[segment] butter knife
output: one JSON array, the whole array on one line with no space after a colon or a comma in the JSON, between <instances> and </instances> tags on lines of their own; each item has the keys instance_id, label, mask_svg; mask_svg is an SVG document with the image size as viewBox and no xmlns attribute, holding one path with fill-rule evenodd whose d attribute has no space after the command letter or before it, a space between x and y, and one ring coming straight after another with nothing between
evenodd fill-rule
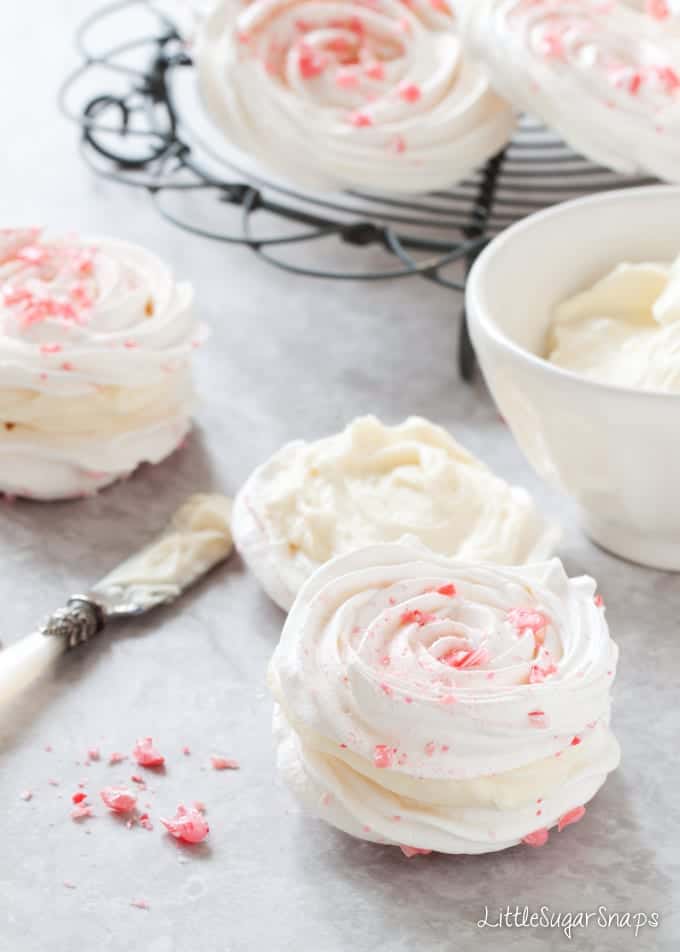
<instances>
[{"instance_id":1,"label":"butter knife","mask_svg":"<svg viewBox=\"0 0 680 952\"><path fill-rule=\"evenodd\" d=\"M0 704L7 703L23 691L63 652L88 643L92 637L114 622L142 615L158 606L171 603L215 566L227 558L232 549L231 523L231 502L227 497L215 494L199 494L189 498L175 514L165 532L152 543L120 565L85 593L71 596L64 607L55 611L37 631L0 651Z\"/></svg>"}]
</instances>

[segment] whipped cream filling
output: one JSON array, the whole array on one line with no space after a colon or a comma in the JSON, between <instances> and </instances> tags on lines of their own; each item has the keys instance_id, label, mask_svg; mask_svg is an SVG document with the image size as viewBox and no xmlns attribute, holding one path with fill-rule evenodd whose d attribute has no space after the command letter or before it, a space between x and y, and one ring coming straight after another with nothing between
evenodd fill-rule
<instances>
[{"instance_id":1,"label":"whipped cream filling","mask_svg":"<svg viewBox=\"0 0 680 952\"><path fill-rule=\"evenodd\" d=\"M515 127L511 108L492 91L480 69L464 55L448 0L414 0L408 4L393 0L377 3L359 0L256 0L246 3L223 0L206 21L199 37L197 59L200 87L207 107L226 138L267 166L304 185L321 188L361 187L390 192L419 192L450 186L504 147Z\"/></svg>"},{"instance_id":2,"label":"whipped cream filling","mask_svg":"<svg viewBox=\"0 0 680 952\"><path fill-rule=\"evenodd\" d=\"M374 543L396 541L406 534L415 536L434 551L467 559L514 564L545 558L552 553L560 532L545 523L526 491L508 485L455 441L445 430L415 416L396 426L386 426L373 416L353 420L342 433L311 443L299 441L286 445L252 474L235 500L234 534L237 547L267 592L283 608L288 609L301 586L317 567L336 555Z\"/></svg>"},{"instance_id":3,"label":"whipped cream filling","mask_svg":"<svg viewBox=\"0 0 680 952\"><path fill-rule=\"evenodd\" d=\"M276 701L275 722L279 762L285 778L310 809L335 826L361 838L427 850L476 853L506 848L539 830L548 829L592 797L618 763L620 750L609 728L610 690L618 658L591 578L568 579L559 561L508 569L449 560L411 542L370 547L336 559L322 567L303 587L287 620L270 666L269 682Z\"/></svg>"},{"instance_id":4,"label":"whipped cream filling","mask_svg":"<svg viewBox=\"0 0 680 952\"><path fill-rule=\"evenodd\" d=\"M154 255L140 247L111 239L45 239L39 229L7 229L0 232L0 490L45 498L76 495L107 484L146 460L156 462L169 454L186 435L194 399L190 373L190 354L202 335L193 312L193 293L189 285L176 283L169 269Z\"/></svg>"},{"instance_id":5,"label":"whipped cream filling","mask_svg":"<svg viewBox=\"0 0 680 952\"><path fill-rule=\"evenodd\" d=\"M673 265L650 263L622 263L593 286L561 304L556 311L550 334L548 359L556 365L600 382L656 392L680 393L680 257Z\"/></svg>"},{"instance_id":6,"label":"whipped cream filling","mask_svg":"<svg viewBox=\"0 0 680 952\"><path fill-rule=\"evenodd\" d=\"M460 0L461 33L473 52L486 64L493 85L518 108L538 115L558 131L573 148L601 164L628 174L648 172L668 181L680 181L680 17L676 4L588 0Z\"/></svg>"}]
</instances>

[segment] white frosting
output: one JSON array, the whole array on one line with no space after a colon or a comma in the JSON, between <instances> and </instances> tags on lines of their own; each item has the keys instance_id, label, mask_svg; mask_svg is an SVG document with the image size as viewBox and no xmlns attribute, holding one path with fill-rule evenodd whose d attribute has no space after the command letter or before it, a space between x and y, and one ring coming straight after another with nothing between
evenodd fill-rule
<instances>
[{"instance_id":1,"label":"white frosting","mask_svg":"<svg viewBox=\"0 0 680 952\"><path fill-rule=\"evenodd\" d=\"M127 600L143 607L149 597L155 603L162 592L168 601L176 597L214 566L228 557L233 547L230 524L233 503L226 497L218 494L196 494L188 499L174 516L168 529L153 543L118 567L94 587L93 593L103 598L105 605L118 604L122 595Z\"/></svg>"},{"instance_id":2,"label":"white frosting","mask_svg":"<svg viewBox=\"0 0 680 952\"><path fill-rule=\"evenodd\" d=\"M140 247L110 239L48 241L36 230L0 230L0 490L44 498L56 498L90 492L133 470L142 461L156 462L168 455L187 434L193 398L189 366L190 352L201 335L193 313L193 292L188 284L176 284L168 268L154 255Z\"/></svg>"},{"instance_id":3,"label":"white frosting","mask_svg":"<svg viewBox=\"0 0 680 952\"><path fill-rule=\"evenodd\" d=\"M556 365L604 383L658 392L680 393L680 257L673 266L657 264L622 264L592 287L561 304L557 309L552 327L548 359Z\"/></svg>"},{"instance_id":4,"label":"white frosting","mask_svg":"<svg viewBox=\"0 0 680 952\"><path fill-rule=\"evenodd\" d=\"M396 541L406 534L414 535L434 551L461 558L513 564L545 558L552 553L560 532L544 522L526 491L508 485L464 449L445 430L415 416L396 426L386 426L371 415L354 421L341 433L312 443L298 441L285 446L252 474L235 500L234 533L236 546L271 598L287 611L303 583L319 565L336 555L377 542Z\"/></svg>"},{"instance_id":5,"label":"white frosting","mask_svg":"<svg viewBox=\"0 0 680 952\"><path fill-rule=\"evenodd\" d=\"M680 15L669 7L668 15L659 20L659 5L604 0L462 0L461 27L465 40L488 67L493 85L517 107L539 115L547 124L557 129L571 146L597 162L625 173L647 172L670 181L680 181Z\"/></svg>"},{"instance_id":6,"label":"white frosting","mask_svg":"<svg viewBox=\"0 0 680 952\"><path fill-rule=\"evenodd\" d=\"M526 567L506 568L448 560L412 543L369 547L327 563L304 585L287 620L270 667L270 685L277 703L275 721L280 767L294 790L313 811L335 826L363 839L454 853L479 853L510 847L535 830L553 827L562 815L590 800L619 761L619 748L609 729L610 689L618 657L601 609L595 602L595 583L587 577L569 580L558 560ZM542 613L545 626L534 631L512 620L514 608Z\"/></svg>"},{"instance_id":7,"label":"white frosting","mask_svg":"<svg viewBox=\"0 0 680 952\"><path fill-rule=\"evenodd\" d=\"M249 4L222 0L205 23L196 53L200 85L208 109L229 141L294 181L318 188L359 187L391 192L418 192L447 187L466 175L503 147L513 132L514 121L510 107L491 91L479 68L463 56L447 1L413 0L407 4L395 0L254 0Z\"/></svg>"}]
</instances>

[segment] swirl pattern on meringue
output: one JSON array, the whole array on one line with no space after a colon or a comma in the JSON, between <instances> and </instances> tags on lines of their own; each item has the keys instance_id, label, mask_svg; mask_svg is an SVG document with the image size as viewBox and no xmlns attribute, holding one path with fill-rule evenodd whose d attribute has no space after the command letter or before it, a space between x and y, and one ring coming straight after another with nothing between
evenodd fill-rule
<instances>
[{"instance_id":1,"label":"swirl pattern on meringue","mask_svg":"<svg viewBox=\"0 0 680 952\"><path fill-rule=\"evenodd\" d=\"M193 312L193 291L189 285L176 283L169 269L155 255L140 247L116 240L44 239L39 229L7 229L0 234L0 491L48 499L91 492L132 471L141 461L159 462L185 438L194 401L190 372L190 355L201 334Z\"/></svg>"},{"instance_id":2,"label":"swirl pattern on meringue","mask_svg":"<svg viewBox=\"0 0 680 952\"><path fill-rule=\"evenodd\" d=\"M198 46L197 59L200 86L207 108L229 141L289 179L314 188L358 187L390 192L419 192L446 187L463 178L506 144L515 126L511 108L491 91L481 70L464 56L447 0L255 0L249 4L223 0L204 24Z\"/></svg>"},{"instance_id":3,"label":"swirl pattern on meringue","mask_svg":"<svg viewBox=\"0 0 680 952\"><path fill-rule=\"evenodd\" d=\"M557 130L572 147L598 163L627 174L650 173L672 182L680 181L680 15L669 4L592 0L462 0L461 30L465 40L488 68L492 84L518 108L535 113Z\"/></svg>"},{"instance_id":4,"label":"swirl pattern on meringue","mask_svg":"<svg viewBox=\"0 0 680 952\"><path fill-rule=\"evenodd\" d=\"M406 534L413 535L436 552L468 559L514 564L545 558L553 553L560 531L545 522L525 490L507 485L452 438L444 429L415 416L396 426L386 426L370 415L351 422L342 433L311 443L299 441L286 445L252 474L235 500L233 528L236 547L271 598L287 611L303 583L317 567L334 556L374 543L396 541Z\"/></svg>"},{"instance_id":5,"label":"swirl pattern on meringue","mask_svg":"<svg viewBox=\"0 0 680 952\"><path fill-rule=\"evenodd\" d=\"M524 840L534 846L546 840L548 829L582 816L584 807L619 763L619 748L610 730L610 690L618 658L591 578L568 579L558 559L527 567L509 568L447 560L412 542L365 548L327 563L303 587L288 618L270 666L269 681L276 703L274 719L280 769L293 790L312 811L343 831L364 839L401 846L408 852L479 853L503 849Z\"/></svg>"}]
</instances>

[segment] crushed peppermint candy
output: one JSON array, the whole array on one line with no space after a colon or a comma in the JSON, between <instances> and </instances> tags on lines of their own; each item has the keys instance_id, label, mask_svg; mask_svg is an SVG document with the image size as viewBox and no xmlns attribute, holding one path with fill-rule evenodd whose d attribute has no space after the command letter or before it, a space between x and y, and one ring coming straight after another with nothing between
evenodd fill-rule
<instances>
[{"instance_id":1,"label":"crushed peppermint candy","mask_svg":"<svg viewBox=\"0 0 680 952\"><path fill-rule=\"evenodd\" d=\"M177 808L175 818L159 818L161 822L172 836L184 843L194 844L202 842L209 833L209 827L202 813L194 807L187 807L181 804Z\"/></svg>"}]
</instances>

